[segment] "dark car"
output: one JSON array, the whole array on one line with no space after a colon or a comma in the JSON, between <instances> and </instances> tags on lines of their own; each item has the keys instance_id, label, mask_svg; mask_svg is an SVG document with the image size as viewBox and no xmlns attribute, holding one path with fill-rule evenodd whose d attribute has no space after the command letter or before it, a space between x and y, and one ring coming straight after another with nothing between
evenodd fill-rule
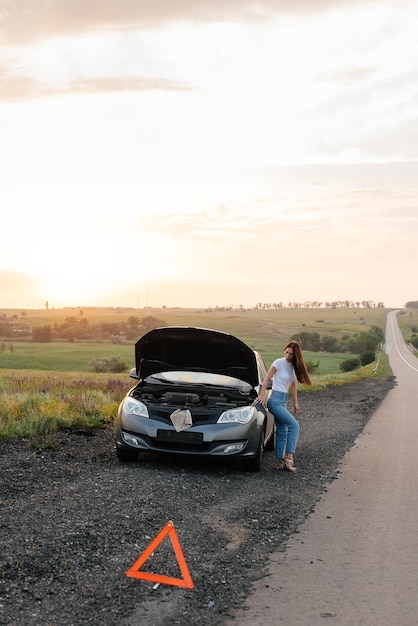
<instances>
[{"instance_id":1,"label":"dark car","mask_svg":"<svg viewBox=\"0 0 418 626\"><path fill-rule=\"evenodd\" d=\"M138 340L135 346L136 366L129 375L139 381L129 391L120 405L117 418L116 441L117 456L122 461L136 460L139 452L152 452L215 457L233 457L241 459L249 471L260 471L264 449L274 449L274 418L257 400L259 390L266 374L266 368L259 354L237 338L229 334L213 330L193 327L163 327L152 330Z\"/></svg>"}]
</instances>

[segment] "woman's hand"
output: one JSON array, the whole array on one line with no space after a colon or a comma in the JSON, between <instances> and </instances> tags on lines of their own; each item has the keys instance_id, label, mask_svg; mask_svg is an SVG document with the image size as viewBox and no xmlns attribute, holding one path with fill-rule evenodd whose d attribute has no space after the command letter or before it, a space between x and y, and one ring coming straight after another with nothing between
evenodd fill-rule
<instances>
[{"instance_id":1,"label":"woman's hand","mask_svg":"<svg viewBox=\"0 0 418 626\"><path fill-rule=\"evenodd\" d=\"M294 414L297 416L299 414L300 410L298 403L294 403Z\"/></svg>"}]
</instances>

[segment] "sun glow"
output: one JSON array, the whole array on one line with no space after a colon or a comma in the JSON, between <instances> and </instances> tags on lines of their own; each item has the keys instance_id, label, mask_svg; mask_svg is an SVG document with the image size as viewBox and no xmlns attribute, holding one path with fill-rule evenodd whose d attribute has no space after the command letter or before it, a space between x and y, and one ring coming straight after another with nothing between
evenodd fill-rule
<instances>
[{"instance_id":1,"label":"sun glow","mask_svg":"<svg viewBox=\"0 0 418 626\"><path fill-rule=\"evenodd\" d=\"M139 232L106 234L50 232L37 237L36 256L26 240L28 233L21 241L23 251L18 261L14 261L14 269L31 274L36 280L36 290L41 300L48 301L52 307L66 306L70 303L77 305L92 305L113 292L119 295L123 292L131 292L131 302L135 305L135 291L144 289L143 285L156 280L168 279L178 272L175 247L166 234L147 232ZM123 241L118 241L119 236Z\"/></svg>"},{"instance_id":2,"label":"sun glow","mask_svg":"<svg viewBox=\"0 0 418 626\"><path fill-rule=\"evenodd\" d=\"M141 3L125 2L125 11L89 12L79 3L44 3L44 20L34 19L37 3L26 0L27 11L9 12L1 24L0 66L8 69L0 78L0 203L2 238L0 248L0 306L106 306L158 305L195 306L219 304L359 298L398 306L409 299L410 282L403 277L418 235L415 122L417 4L409 0L358 3L294 2L220 3L214 1Z\"/></svg>"}]
</instances>

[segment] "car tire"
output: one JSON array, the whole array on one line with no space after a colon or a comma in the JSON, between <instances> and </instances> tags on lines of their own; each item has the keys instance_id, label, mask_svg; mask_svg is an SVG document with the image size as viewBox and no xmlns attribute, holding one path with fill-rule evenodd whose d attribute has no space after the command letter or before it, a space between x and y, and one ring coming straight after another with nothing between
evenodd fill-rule
<instances>
[{"instance_id":1,"label":"car tire","mask_svg":"<svg viewBox=\"0 0 418 626\"><path fill-rule=\"evenodd\" d=\"M136 460L137 460L138 452L130 449L124 448L117 446L116 449L117 457L119 461L124 462L132 462Z\"/></svg>"},{"instance_id":2,"label":"car tire","mask_svg":"<svg viewBox=\"0 0 418 626\"><path fill-rule=\"evenodd\" d=\"M260 435L256 453L253 457L250 458L245 461L246 470L250 472L259 472L262 467L264 447L263 445L264 439L264 432L261 432Z\"/></svg>"}]
</instances>

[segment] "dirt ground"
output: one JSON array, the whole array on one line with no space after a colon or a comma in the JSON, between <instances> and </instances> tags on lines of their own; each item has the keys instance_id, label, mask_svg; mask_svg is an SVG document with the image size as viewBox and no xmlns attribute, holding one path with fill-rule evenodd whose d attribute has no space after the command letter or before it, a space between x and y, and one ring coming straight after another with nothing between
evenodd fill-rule
<instances>
[{"instance_id":1,"label":"dirt ground","mask_svg":"<svg viewBox=\"0 0 418 626\"><path fill-rule=\"evenodd\" d=\"M122 464L116 458L113 432L109 430L83 430L63 431L45 441L0 441L0 625L68 625L84 624L159 625L221 624L251 593L252 583L265 575L269 554L284 549L288 538L310 514L329 483L338 477L338 466L343 456L361 433L369 418L395 383L393 377L363 381L314 393L299 394L301 434L295 461L299 470L296 475L275 470L274 452L265 453L263 471L255 474L245 472L236 464L180 457L142 455L136 463ZM125 574L169 520L173 523L194 587L190 589L129 578ZM181 574L171 543L167 538L144 564L142 570L178 578Z\"/></svg>"}]
</instances>

